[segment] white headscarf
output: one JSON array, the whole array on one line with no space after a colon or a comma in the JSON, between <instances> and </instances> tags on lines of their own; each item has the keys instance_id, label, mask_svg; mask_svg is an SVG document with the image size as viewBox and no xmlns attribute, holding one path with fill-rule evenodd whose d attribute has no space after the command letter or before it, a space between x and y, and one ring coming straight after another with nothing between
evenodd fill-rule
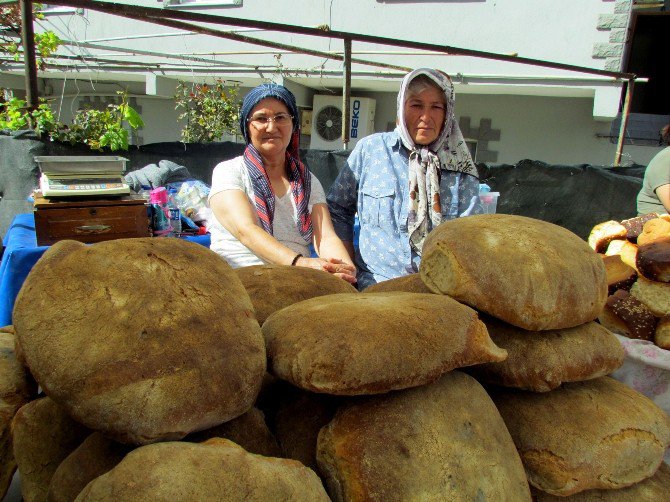
<instances>
[{"instance_id":1,"label":"white headscarf","mask_svg":"<svg viewBox=\"0 0 670 502\"><path fill-rule=\"evenodd\" d=\"M409 201L408 228L411 246L420 255L423 243L429 231L441 223L442 217L440 198L440 184L441 170L455 171L478 176L476 168L454 115L455 98L453 85L450 78L440 71L428 68L420 68L409 73L403 79L397 101L398 129L403 144L409 151L409 189L410 197ZM404 108L408 88L411 81L421 75L426 75L444 92L446 105L445 112L445 120L441 132L434 142L428 145L415 145L405 123Z\"/></svg>"}]
</instances>

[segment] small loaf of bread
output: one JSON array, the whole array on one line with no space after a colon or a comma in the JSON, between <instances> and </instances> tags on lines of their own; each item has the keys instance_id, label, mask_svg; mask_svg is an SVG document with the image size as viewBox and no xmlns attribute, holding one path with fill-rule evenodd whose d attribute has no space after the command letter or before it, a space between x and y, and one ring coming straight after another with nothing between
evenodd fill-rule
<instances>
[{"instance_id":1,"label":"small loaf of bread","mask_svg":"<svg viewBox=\"0 0 670 502\"><path fill-rule=\"evenodd\" d=\"M630 241L636 243L638 237L642 232L644 224L651 220L659 217L659 214L654 212L642 215L621 221L621 223L627 230L627 234L626 238Z\"/></svg>"},{"instance_id":2,"label":"small loaf of bread","mask_svg":"<svg viewBox=\"0 0 670 502\"><path fill-rule=\"evenodd\" d=\"M658 217L649 221L644 224L642 233L638 236L637 243L639 245L650 243L656 240L670 237L670 221L662 217Z\"/></svg>"},{"instance_id":3,"label":"small loaf of bread","mask_svg":"<svg viewBox=\"0 0 670 502\"><path fill-rule=\"evenodd\" d=\"M651 280L662 282L670 282L670 237L639 245L636 260L636 266L640 274Z\"/></svg>"},{"instance_id":4,"label":"small loaf of bread","mask_svg":"<svg viewBox=\"0 0 670 502\"><path fill-rule=\"evenodd\" d=\"M600 323L612 332L631 338L635 338L649 340L653 338L656 329L657 319L647 306L645 305L627 291L619 290L612 295L608 297L605 307L599 318Z\"/></svg>"},{"instance_id":5,"label":"small loaf of bread","mask_svg":"<svg viewBox=\"0 0 670 502\"><path fill-rule=\"evenodd\" d=\"M666 315L670 315L670 284L668 283L654 281L647 279L643 276L639 276L637 281L633 285L630 290L631 294L643 303L658 317L662 317Z\"/></svg>"},{"instance_id":6,"label":"small loaf of bread","mask_svg":"<svg viewBox=\"0 0 670 502\"><path fill-rule=\"evenodd\" d=\"M591 248L600 253L605 251L612 240L619 239L626 239L628 231L621 223L611 220L595 225L592 230L588 238L588 243Z\"/></svg>"},{"instance_id":7,"label":"small loaf of bread","mask_svg":"<svg viewBox=\"0 0 670 502\"><path fill-rule=\"evenodd\" d=\"M655 332L654 339L654 343L659 347L663 349L670 350L670 316L663 316L659 321Z\"/></svg>"},{"instance_id":8,"label":"small loaf of bread","mask_svg":"<svg viewBox=\"0 0 670 502\"><path fill-rule=\"evenodd\" d=\"M626 240L617 239L610 242L605 253L608 256L619 255L622 261L629 266L636 269L636 261L638 246Z\"/></svg>"},{"instance_id":9,"label":"small loaf of bread","mask_svg":"<svg viewBox=\"0 0 670 502\"><path fill-rule=\"evenodd\" d=\"M613 255L609 256L603 255L603 263L605 264L608 288L608 294L611 295L619 289L625 290L629 290L636 280L637 276L635 269L624 263L621 259L620 255Z\"/></svg>"}]
</instances>

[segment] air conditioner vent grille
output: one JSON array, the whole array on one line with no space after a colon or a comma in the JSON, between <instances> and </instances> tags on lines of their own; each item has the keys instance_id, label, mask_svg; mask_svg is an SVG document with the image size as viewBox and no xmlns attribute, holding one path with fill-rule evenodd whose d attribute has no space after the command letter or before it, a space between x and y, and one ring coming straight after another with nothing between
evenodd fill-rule
<instances>
[{"instance_id":1,"label":"air conditioner vent grille","mask_svg":"<svg viewBox=\"0 0 670 502\"><path fill-rule=\"evenodd\" d=\"M342 126L342 113L340 109L334 106L326 106L319 111L315 121L316 125L316 130L320 137L328 141L336 140L341 136Z\"/></svg>"}]
</instances>

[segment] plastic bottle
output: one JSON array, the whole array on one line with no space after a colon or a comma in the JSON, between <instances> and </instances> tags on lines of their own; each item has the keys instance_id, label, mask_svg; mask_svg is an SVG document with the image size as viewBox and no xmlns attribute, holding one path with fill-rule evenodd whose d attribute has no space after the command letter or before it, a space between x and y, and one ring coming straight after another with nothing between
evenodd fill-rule
<instances>
[{"instance_id":1,"label":"plastic bottle","mask_svg":"<svg viewBox=\"0 0 670 502\"><path fill-rule=\"evenodd\" d=\"M176 188L170 188L168 194L168 199L169 217L173 236L178 237L180 236L182 231L181 218L181 214L180 209L176 201L175 197L178 192Z\"/></svg>"},{"instance_id":2,"label":"plastic bottle","mask_svg":"<svg viewBox=\"0 0 670 502\"><path fill-rule=\"evenodd\" d=\"M170 223L168 203L168 193L164 186L154 189L150 191L150 202L152 210L152 223L153 235L156 237L166 237L171 236L172 228Z\"/></svg>"}]
</instances>

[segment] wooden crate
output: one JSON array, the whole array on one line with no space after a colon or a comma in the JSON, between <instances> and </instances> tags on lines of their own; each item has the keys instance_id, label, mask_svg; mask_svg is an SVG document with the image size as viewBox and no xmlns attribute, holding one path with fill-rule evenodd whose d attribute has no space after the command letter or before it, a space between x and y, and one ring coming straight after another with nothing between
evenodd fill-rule
<instances>
[{"instance_id":1,"label":"wooden crate","mask_svg":"<svg viewBox=\"0 0 670 502\"><path fill-rule=\"evenodd\" d=\"M36 193L34 209L36 236L38 246L50 245L60 240L69 239L87 243L94 243L113 239L151 236L148 206L145 199L134 195L130 196L100 199L46 199Z\"/></svg>"}]
</instances>

